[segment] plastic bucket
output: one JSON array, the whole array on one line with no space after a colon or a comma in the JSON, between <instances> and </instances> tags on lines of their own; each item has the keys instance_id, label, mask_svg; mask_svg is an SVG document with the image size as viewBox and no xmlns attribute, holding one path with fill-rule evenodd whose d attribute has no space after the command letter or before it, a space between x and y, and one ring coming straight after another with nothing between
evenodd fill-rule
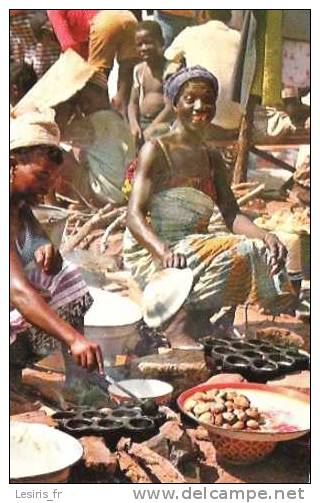
<instances>
[{"instance_id":1,"label":"plastic bucket","mask_svg":"<svg viewBox=\"0 0 320 503\"><path fill-rule=\"evenodd\" d=\"M139 323L142 318L142 313L140 307L129 298L97 288L89 287L90 293L94 299L94 303L85 316L84 323L84 330L87 337L100 345L102 350L105 365L112 365L116 356L134 348L139 339Z\"/></svg>"}]
</instances>

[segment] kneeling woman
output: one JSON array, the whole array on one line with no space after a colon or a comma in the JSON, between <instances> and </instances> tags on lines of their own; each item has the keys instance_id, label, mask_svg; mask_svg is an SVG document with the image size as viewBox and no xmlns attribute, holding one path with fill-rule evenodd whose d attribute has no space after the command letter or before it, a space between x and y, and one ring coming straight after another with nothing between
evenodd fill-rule
<instances>
[{"instance_id":1,"label":"kneeling woman","mask_svg":"<svg viewBox=\"0 0 320 503\"><path fill-rule=\"evenodd\" d=\"M59 146L59 129L55 123L53 109L45 112L31 111L11 120L10 155L10 301L12 309L10 313L10 367L13 377L19 377L23 367L44 357L58 347L69 352L78 365L91 370L97 368L103 373L103 361L100 347L86 339L82 333L84 314L93 302L85 283L73 265L63 261L59 253L50 242L29 207L37 196L46 194L58 172L63 159Z\"/></svg>"},{"instance_id":2,"label":"kneeling woman","mask_svg":"<svg viewBox=\"0 0 320 503\"><path fill-rule=\"evenodd\" d=\"M259 228L241 213L233 194L227 183L222 159L216 150L209 150L202 140L203 134L215 115L215 105L218 93L218 83L216 78L204 68L198 66L181 70L170 78L165 85L165 93L171 101L177 117L176 126L171 133L146 143L140 152L135 180L129 204L127 226L124 243L124 255L125 265L144 289L154 271L168 267L191 268L194 279L193 288L184 306L171 321L165 332L173 347L188 342L210 330L210 317L222 307L236 305L250 300L269 307L279 301L279 278L277 274L284 266L286 250L277 237ZM220 235L209 234L207 228L216 203L229 230L234 234ZM202 320L201 328L195 321Z\"/></svg>"}]
</instances>

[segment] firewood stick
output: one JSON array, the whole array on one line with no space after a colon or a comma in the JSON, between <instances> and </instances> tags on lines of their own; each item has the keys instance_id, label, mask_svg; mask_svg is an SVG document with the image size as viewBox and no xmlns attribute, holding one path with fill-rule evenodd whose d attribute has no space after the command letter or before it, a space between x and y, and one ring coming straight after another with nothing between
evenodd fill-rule
<instances>
[{"instance_id":1,"label":"firewood stick","mask_svg":"<svg viewBox=\"0 0 320 503\"><path fill-rule=\"evenodd\" d=\"M114 474L117 468L117 459L116 454L111 453L105 444L103 438L92 436L85 437L81 437L80 441L84 449L83 456L81 462L87 469L94 470L102 470L112 475Z\"/></svg>"},{"instance_id":2,"label":"firewood stick","mask_svg":"<svg viewBox=\"0 0 320 503\"><path fill-rule=\"evenodd\" d=\"M106 229L101 239L100 246L100 253L104 253L107 247L107 242L108 238L114 230L124 222L126 218L126 212L124 212L115 219Z\"/></svg>"},{"instance_id":3,"label":"firewood stick","mask_svg":"<svg viewBox=\"0 0 320 503\"><path fill-rule=\"evenodd\" d=\"M262 192L265 188L265 184L260 184L259 186L255 188L251 191L238 199L237 201L239 206L241 206L245 204L247 202L252 199L258 194Z\"/></svg>"},{"instance_id":4,"label":"firewood stick","mask_svg":"<svg viewBox=\"0 0 320 503\"><path fill-rule=\"evenodd\" d=\"M79 248L83 250L86 250L91 244L91 243L102 236L104 232L102 229L101 231L97 232L97 233L86 236L79 245Z\"/></svg>"},{"instance_id":5,"label":"firewood stick","mask_svg":"<svg viewBox=\"0 0 320 503\"><path fill-rule=\"evenodd\" d=\"M237 200L239 207L243 206L246 203L252 199L257 195L262 192L265 188L265 184L260 184L260 185L238 199ZM222 218L222 217L220 213L210 220L210 224L217 222Z\"/></svg>"},{"instance_id":6,"label":"firewood stick","mask_svg":"<svg viewBox=\"0 0 320 503\"><path fill-rule=\"evenodd\" d=\"M70 215L68 218L68 222L71 223L75 222L79 220L84 220L84 221L89 219L95 214L93 213L84 213L77 211L70 211Z\"/></svg>"},{"instance_id":7,"label":"firewood stick","mask_svg":"<svg viewBox=\"0 0 320 503\"><path fill-rule=\"evenodd\" d=\"M253 188L259 185L259 182L240 182L242 183L233 184L232 186L232 190L239 190Z\"/></svg>"},{"instance_id":8,"label":"firewood stick","mask_svg":"<svg viewBox=\"0 0 320 503\"><path fill-rule=\"evenodd\" d=\"M59 200L66 202L70 204L78 204L78 201L76 200L61 194L57 192L56 193L56 198Z\"/></svg>"},{"instance_id":9,"label":"firewood stick","mask_svg":"<svg viewBox=\"0 0 320 503\"><path fill-rule=\"evenodd\" d=\"M68 185L76 194L79 198L84 204L84 205L92 210L93 210L97 209L88 201L86 199L77 189L72 183L66 180L65 181L66 185ZM78 204L78 202L75 203Z\"/></svg>"},{"instance_id":10,"label":"firewood stick","mask_svg":"<svg viewBox=\"0 0 320 503\"><path fill-rule=\"evenodd\" d=\"M77 220L74 225L72 230L70 236L74 236L77 232L79 228L79 220Z\"/></svg>"},{"instance_id":11,"label":"firewood stick","mask_svg":"<svg viewBox=\"0 0 320 503\"><path fill-rule=\"evenodd\" d=\"M63 247L63 253L71 251L92 231L97 229L101 226L108 225L111 221L122 213L123 208L116 208L106 213L105 207L101 209L87 222L82 226L78 233L67 240ZM110 205L108 203L107 207Z\"/></svg>"}]
</instances>

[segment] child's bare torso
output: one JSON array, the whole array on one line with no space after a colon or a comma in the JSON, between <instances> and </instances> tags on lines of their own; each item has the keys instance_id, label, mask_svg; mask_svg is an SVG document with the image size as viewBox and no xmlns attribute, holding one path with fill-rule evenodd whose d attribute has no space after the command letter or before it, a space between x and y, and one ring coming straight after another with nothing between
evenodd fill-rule
<instances>
[{"instance_id":1,"label":"child's bare torso","mask_svg":"<svg viewBox=\"0 0 320 503\"><path fill-rule=\"evenodd\" d=\"M150 66L146 63L142 63L139 69L140 79L139 79L142 84L142 89L140 89L140 94L142 90L142 95L140 99L140 114L146 117L154 117L164 108L163 83L163 64L155 70L150 68Z\"/></svg>"}]
</instances>

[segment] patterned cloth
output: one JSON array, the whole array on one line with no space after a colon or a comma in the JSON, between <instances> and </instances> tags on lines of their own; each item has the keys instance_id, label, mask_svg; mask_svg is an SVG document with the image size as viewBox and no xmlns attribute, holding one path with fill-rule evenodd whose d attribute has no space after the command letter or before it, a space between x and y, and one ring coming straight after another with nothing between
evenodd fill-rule
<instances>
[{"instance_id":1,"label":"patterned cloth","mask_svg":"<svg viewBox=\"0 0 320 503\"><path fill-rule=\"evenodd\" d=\"M283 59L282 68L282 81L283 85L292 87L301 88L310 87L310 66L311 62L310 51L310 43L306 42L300 42L292 40L283 40L283 51L282 55Z\"/></svg>"},{"instance_id":2,"label":"patterned cloth","mask_svg":"<svg viewBox=\"0 0 320 503\"><path fill-rule=\"evenodd\" d=\"M193 79L201 79L206 81L210 85L213 90L216 98L218 96L219 86L217 78L209 71L205 68L199 65L186 68L183 68L174 74L169 77L164 83L164 94L171 102L174 106L176 104L176 100L180 91L184 84Z\"/></svg>"},{"instance_id":3,"label":"patterned cloth","mask_svg":"<svg viewBox=\"0 0 320 503\"><path fill-rule=\"evenodd\" d=\"M269 275L266 261L268 252L262 241L247 239L241 236L231 235L216 235L208 234L207 229L213 209L213 201L209 196L200 191L190 187L178 187L162 191L154 196L150 204L150 221L156 234L175 252L185 254L187 261L187 266L192 270L194 278L193 288L185 304L188 308L215 312L224 306L233 306L247 301L257 302L266 307L279 303L279 294L290 293L288 282L284 273L272 278ZM152 258L151 254L137 242L127 228L124 238L124 264L143 289L153 273L161 268L161 264Z\"/></svg>"},{"instance_id":4,"label":"patterned cloth","mask_svg":"<svg viewBox=\"0 0 320 503\"><path fill-rule=\"evenodd\" d=\"M57 275L48 275L44 273L33 263L29 264L27 275L30 282L37 288L49 293L51 298L47 304L64 318L72 319L74 318L83 317L86 311L92 305L92 300L85 282L75 266L65 261L61 270ZM31 325L21 314L17 309L13 309L10 313L10 342L13 343L19 334L26 331L34 338L53 339L52 344L54 347L56 342L52 337L50 337L40 329Z\"/></svg>"}]
</instances>

